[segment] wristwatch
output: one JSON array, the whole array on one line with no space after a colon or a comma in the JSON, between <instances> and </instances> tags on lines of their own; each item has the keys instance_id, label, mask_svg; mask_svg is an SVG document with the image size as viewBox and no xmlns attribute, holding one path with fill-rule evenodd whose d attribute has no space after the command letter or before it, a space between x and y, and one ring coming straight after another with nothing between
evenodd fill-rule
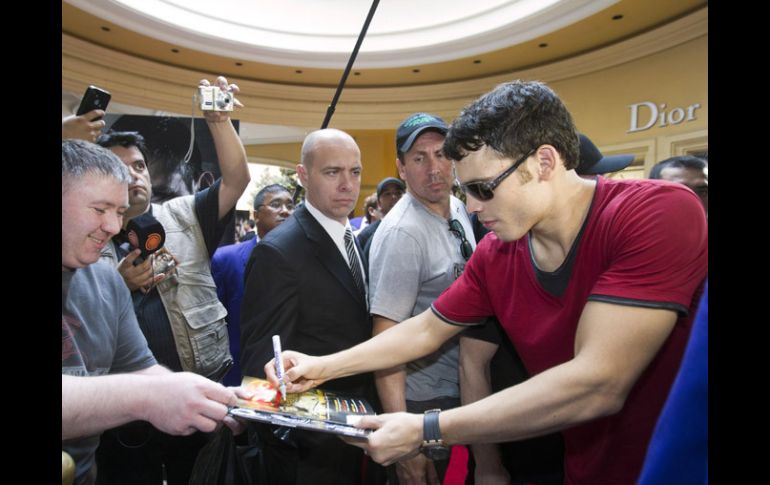
<instances>
[{"instance_id":1,"label":"wristwatch","mask_svg":"<svg viewBox=\"0 0 770 485\"><path fill-rule=\"evenodd\" d=\"M439 417L440 409L431 409L424 412L424 419L423 442L420 451L431 460L447 460L450 456L450 448L443 443L439 427Z\"/></svg>"}]
</instances>

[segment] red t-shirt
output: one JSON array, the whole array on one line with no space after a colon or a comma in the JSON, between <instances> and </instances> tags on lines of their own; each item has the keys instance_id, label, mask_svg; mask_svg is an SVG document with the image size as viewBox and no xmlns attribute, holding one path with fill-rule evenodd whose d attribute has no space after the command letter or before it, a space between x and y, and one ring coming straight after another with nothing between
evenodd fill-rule
<instances>
[{"instance_id":1,"label":"red t-shirt","mask_svg":"<svg viewBox=\"0 0 770 485\"><path fill-rule=\"evenodd\" d=\"M649 440L678 368L707 271L707 227L704 210L694 193L682 185L655 180L608 180L597 176L597 186L588 217L573 248L574 257L566 288L560 296L547 292L539 282L529 248L529 236L506 244L490 233L481 241L460 278L433 303L433 311L448 323L475 324L490 316L497 316L531 376L574 358L575 329L587 300L678 311L679 317L673 331L655 358L633 387L622 410L615 415L595 420L565 430L565 483L633 483L640 472Z\"/></svg>"}]
</instances>

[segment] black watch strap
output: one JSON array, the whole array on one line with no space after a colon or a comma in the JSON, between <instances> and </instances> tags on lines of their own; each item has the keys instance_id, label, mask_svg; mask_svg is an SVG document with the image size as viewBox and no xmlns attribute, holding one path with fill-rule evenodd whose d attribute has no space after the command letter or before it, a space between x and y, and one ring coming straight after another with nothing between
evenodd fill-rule
<instances>
[{"instance_id":1,"label":"black watch strap","mask_svg":"<svg viewBox=\"0 0 770 485\"><path fill-rule=\"evenodd\" d=\"M423 432L424 444L435 443L441 443L441 436L439 424L439 417L440 409L431 409L424 412L424 428Z\"/></svg>"}]
</instances>

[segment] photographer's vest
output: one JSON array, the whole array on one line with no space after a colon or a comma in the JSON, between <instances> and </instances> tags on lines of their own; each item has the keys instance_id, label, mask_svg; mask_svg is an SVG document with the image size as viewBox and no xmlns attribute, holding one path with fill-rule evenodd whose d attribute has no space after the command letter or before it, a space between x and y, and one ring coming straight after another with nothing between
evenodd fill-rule
<instances>
[{"instance_id":1,"label":"photographer's vest","mask_svg":"<svg viewBox=\"0 0 770 485\"><path fill-rule=\"evenodd\" d=\"M210 269L210 260L194 206L194 196L181 196L161 204L152 203L152 214L162 225L166 233L165 247L178 259L176 276L158 283L157 288L169 320L180 362L183 369L217 380L221 379L232 364L232 358L230 354L228 333L225 318L227 311L218 299L215 284Z\"/></svg>"}]
</instances>

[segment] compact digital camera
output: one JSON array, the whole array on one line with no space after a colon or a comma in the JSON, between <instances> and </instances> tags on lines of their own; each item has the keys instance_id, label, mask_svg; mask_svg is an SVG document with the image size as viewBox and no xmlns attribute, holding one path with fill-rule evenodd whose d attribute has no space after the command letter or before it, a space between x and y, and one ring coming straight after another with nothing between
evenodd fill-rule
<instances>
[{"instance_id":1,"label":"compact digital camera","mask_svg":"<svg viewBox=\"0 0 770 485\"><path fill-rule=\"evenodd\" d=\"M153 261L152 263L154 275L164 274L168 276L174 272L179 261L164 247L153 254Z\"/></svg>"},{"instance_id":2,"label":"compact digital camera","mask_svg":"<svg viewBox=\"0 0 770 485\"><path fill-rule=\"evenodd\" d=\"M233 111L234 107L234 97L232 93L226 91L222 91L218 86L199 86L200 105L200 109L204 111Z\"/></svg>"},{"instance_id":3,"label":"compact digital camera","mask_svg":"<svg viewBox=\"0 0 770 485\"><path fill-rule=\"evenodd\" d=\"M160 282L160 281L156 279L160 274L165 276L161 281L171 281L175 286L177 283L177 267L179 263L176 257L172 254L164 246L155 252L149 255L152 262L153 274L153 281L148 285L140 288L143 293L147 293Z\"/></svg>"}]
</instances>

